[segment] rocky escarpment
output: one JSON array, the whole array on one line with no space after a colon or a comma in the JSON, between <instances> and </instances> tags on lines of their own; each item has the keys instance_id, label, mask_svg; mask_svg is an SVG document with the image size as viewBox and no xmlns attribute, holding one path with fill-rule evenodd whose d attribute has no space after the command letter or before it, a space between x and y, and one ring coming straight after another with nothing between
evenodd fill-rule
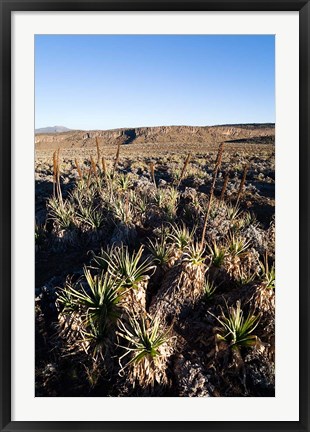
<instances>
[{"instance_id":1,"label":"rocky escarpment","mask_svg":"<svg viewBox=\"0 0 310 432\"><path fill-rule=\"evenodd\" d=\"M178 144L185 143L199 143L212 144L224 141L234 141L238 140L256 142L264 142L264 139L274 140L275 129L274 124L249 124L245 125L230 125L203 127L195 126L166 126L152 127L128 128L109 130L72 131L61 133L36 134L35 139L36 149L49 149L55 147L67 148L92 147L96 146L96 138L101 146L105 146L115 145L119 143L129 145L133 144L164 143Z\"/></svg>"}]
</instances>

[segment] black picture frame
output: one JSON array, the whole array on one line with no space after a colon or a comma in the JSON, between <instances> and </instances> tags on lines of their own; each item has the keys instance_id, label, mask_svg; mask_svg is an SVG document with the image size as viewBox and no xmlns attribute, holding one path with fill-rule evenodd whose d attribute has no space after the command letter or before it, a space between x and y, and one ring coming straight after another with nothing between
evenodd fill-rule
<instances>
[{"instance_id":1,"label":"black picture frame","mask_svg":"<svg viewBox=\"0 0 310 432\"><path fill-rule=\"evenodd\" d=\"M98 431L169 431L173 430L226 431L238 430L259 431L310 431L309 418L309 298L308 290L309 282L308 270L309 266L308 224L309 212L309 180L310 162L308 149L309 143L309 37L310 9L309 0L203 0L187 1L121 0L95 0L91 1L77 0L70 1L28 0L0 0L1 38L1 107L0 126L1 134L0 157L1 168L0 173L0 213L1 217L0 232L0 278L1 282L0 297L1 318L0 347L0 399L1 409L0 413L1 431L67 431L71 430ZM299 324L300 333L299 340L299 372L300 421L294 422L227 422L223 421L211 422L137 422L96 422L85 421L81 422L33 422L11 421L11 254L11 82L11 12L16 11L110 11L120 11L291 11L299 11L300 36L299 49L300 87L299 148L300 152L299 167L300 228L299 245L300 261L299 272L300 281Z\"/></svg>"}]
</instances>

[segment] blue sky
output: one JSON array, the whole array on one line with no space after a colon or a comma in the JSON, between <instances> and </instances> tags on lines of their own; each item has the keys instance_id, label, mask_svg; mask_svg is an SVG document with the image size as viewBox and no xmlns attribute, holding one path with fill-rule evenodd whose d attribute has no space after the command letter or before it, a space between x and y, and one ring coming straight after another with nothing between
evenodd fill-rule
<instances>
[{"instance_id":1,"label":"blue sky","mask_svg":"<svg viewBox=\"0 0 310 432\"><path fill-rule=\"evenodd\" d=\"M74 129L111 129L121 127L131 127L165 125L210 125L234 123L275 122L275 40L273 35L218 36L208 35L136 35L35 35L35 106L36 128L48 126L61 125Z\"/></svg>"}]
</instances>

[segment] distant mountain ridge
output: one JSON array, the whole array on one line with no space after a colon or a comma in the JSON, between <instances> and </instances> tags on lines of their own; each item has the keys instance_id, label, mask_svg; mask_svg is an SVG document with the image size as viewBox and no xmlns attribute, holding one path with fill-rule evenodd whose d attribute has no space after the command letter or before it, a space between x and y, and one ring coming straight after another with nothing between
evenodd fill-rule
<instances>
[{"instance_id":1,"label":"distant mountain ridge","mask_svg":"<svg viewBox=\"0 0 310 432\"><path fill-rule=\"evenodd\" d=\"M60 133L69 131L72 130L64 126L54 126L52 127L47 127L35 129L35 134L43 133Z\"/></svg>"},{"instance_id":2,"label":"distant mountain ridge","mask_svg":"<svg viewBox=\"0 0 310 432\"><path fill-rule=\"evenodd\" d=\"M88 131L74 130L65 131L61 133L36 133L35 141L37 149L51 149L59 147L64 148L90 148L96 146L96 141L102 146L109 146L119 144L129 145L140 144L185 144L195 144L199 143L208 144L213 144L221 142L248 142L266 144L274 143L275 131L275 125L271 123L261 124L255 124L250 124L227 125L213 126L163 126L131 128L124 128L109 130L92 130Z\"/></svg>"}]
</instances>

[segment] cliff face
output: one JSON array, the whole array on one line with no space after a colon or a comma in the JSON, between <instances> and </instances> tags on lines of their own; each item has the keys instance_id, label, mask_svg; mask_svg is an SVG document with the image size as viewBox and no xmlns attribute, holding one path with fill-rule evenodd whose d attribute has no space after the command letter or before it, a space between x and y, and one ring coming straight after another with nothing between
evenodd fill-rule
<instances>
[{"instance_id":1,"label":"cliff face","mask_svg":"<svg viewBox=\"0 0 310 432\"><path fill-rule=\"evenodd\" d=\"M72 131L61 133L36 134L35 139L36 149L49 149L55 147L67 148L92 147L96 146L96 137L101 146L107 145L108 146L115 145L119 143L129 145L155 143L167 143L171 144L186 143L190 144L195 143L199 143L212 144L224 141L237 140L252 140L258 138L268 137L272 140L274 139L275 129L273 124L268 124L264 125L231 125L204 127L178 126L143 127L139 128L89 131Z\"/></svg>"}]
</instances>

